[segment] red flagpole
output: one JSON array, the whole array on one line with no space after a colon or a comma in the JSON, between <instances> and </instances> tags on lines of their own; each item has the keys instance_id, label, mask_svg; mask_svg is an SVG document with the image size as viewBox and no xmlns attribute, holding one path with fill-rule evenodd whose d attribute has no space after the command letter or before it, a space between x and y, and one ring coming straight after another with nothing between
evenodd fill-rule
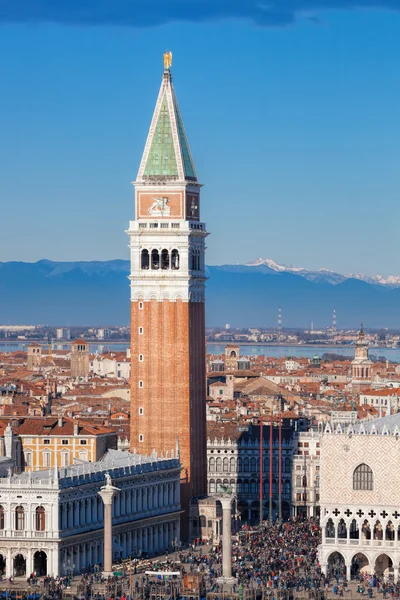
<instances>
[{"instance_id":1,"label":"red flagpole","mask_svg":"<svg viewBox=\"0 0 400 600\"><path fill-rule=\"evenodd\" d=\"M273 419L272 412L271 410L270 423L270 454L269 458L270 458L269 464L270 470L270 475L269 498L269 519L271 523L272 521L272 497L273 487L272 483L273 471Z\"/></svg>"},{"instance_id":2,"label":"red flagpole","mask_svg":"<svg viewBox=\"0 0 400 600\"><path fill-rule=\"evenodd\" d=\"M278 509L279 521L282 521L282 417L280 412L279 414L279 427L278 450L278 490L279 496Z\"/></svg>"},{"instance_id":3,"label":"red flagpole","mask_svg":"<svg viewBox=\"0 0 400 600\"><path fill-rule=\"evenodd\" d=\"M260 422L260 445L259 449L260 455L260 493L259 497L260 503L260 511L259 520L260 526L262 526L263 516L263 422L261 417Z\"/></svg>"}]
</instances>

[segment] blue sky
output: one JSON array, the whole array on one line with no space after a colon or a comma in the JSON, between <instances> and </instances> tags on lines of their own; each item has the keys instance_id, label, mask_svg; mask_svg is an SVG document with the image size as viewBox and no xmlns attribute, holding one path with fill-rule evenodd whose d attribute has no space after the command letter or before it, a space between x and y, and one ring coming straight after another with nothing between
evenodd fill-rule
<instances>
[{"instance_id":1,"label":"blue sky","mask_svg":"<svg viewBox=\"0 0 400 600\"><path fill-rule=\"evenodd\" d=\"M160 82L163 50L172 49L174 82L199 177L203 183L202 214L209 230L207 263L212 264L245 262L261 256L310 268L329 268L345 272L400 274L398 239L400 172L400 69L400 13L382 8L320 11L311 3L282 0L287 10L266 16L239 10L254 3L249 0L217 0L209 5L219 14L183 13L186 22L175 22L172 15L157 12L156 2L139 27L115 25L115 19L103 14L101 26L95 26L88 11L71 19L67 8L59 14L34 14L33 1L28 15L24 0L13 0L14 13L7 13L8 0L0 0L0 56L1 95L0 189L1 211L0 260L97 260L128 257L126 229L133 212L133 189L129 182L135 179ZM302 5L303 14L295 18L290 5ZM185 7L203 5L202 0L185 0ZM135 24L139 12L120 20ZM178 1L166 5L181 13ZM397 8L397 0L381 4ZM39 3L44 13L49 0ZM338 2L351 7L357 2ZM58 6L72 4L59 0Z\"/></svg>"}]
</instances>

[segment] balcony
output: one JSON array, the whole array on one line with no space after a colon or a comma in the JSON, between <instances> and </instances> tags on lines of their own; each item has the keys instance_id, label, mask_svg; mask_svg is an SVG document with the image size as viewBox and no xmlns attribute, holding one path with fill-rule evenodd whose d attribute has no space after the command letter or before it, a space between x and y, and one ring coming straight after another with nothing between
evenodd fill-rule
<instances>
[{"instance_id":1,"label":"balcony","mask_svg":"<svg viewBox=\"0 0 400 600\"><path fill-rule=\"evenodd\" d=\"M42 531L20 530L4 530L0 532L0 539L9 538L37 539L39 538L50 539L59 537L58 531Z\"/></svg>"},{"instance_id":2,"label":"balcony","mask_svg":"<svg viewBox=\"0 0 400 600\"><path fill-rule=\"evenodd\" d=\"M387 548L400 547L400 543L395 541L389 540L379 540L357 539L337 538L337 539L329 537L323 541L323 545L334 545L334 544L342 546L342 545L359 546L370 546L383 549Z\"/></svg>"}]
</instances>

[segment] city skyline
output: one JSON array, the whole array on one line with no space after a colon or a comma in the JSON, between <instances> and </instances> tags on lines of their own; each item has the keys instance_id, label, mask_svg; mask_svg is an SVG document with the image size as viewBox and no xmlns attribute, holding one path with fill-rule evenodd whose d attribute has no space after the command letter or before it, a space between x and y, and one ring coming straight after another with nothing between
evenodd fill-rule
<instances>
[{"instance_id":1,"label":"city skyline","mask_svg":"<svg viewBox=\"0 0 400 600\"><path fill-rule=\"evenodd\" d=\"M6 201L2 218L8 225L0 241L1 260L99 260L129 257L124 231L133 205L133 190L129 182L135 179L150 115L148 109L158 84L153 74L162 72L162 51L169 47L174 52L173 77L200 179L204 183L204 218L213 234L208 251L208 264L245 263L261 256L311 269L326 268L345 273L398 274L396 248L398 125L395 120L398 88L396 57L400 44L397 34L400 16L394 11L317 12L319 23L301 17L295 26L284 28L259 28L239 14L236 21L172 23L148 29L68 27L63 24L23 24L10 24L3 11L0 47L7 58L3 65L4 92L0 105L6 116L0 155L4 169L0 190ZM378 242L377 232L385 230L385 243ZM15 225L20 229L19 243L15 245Z\"/></svg>"}]
</instances>

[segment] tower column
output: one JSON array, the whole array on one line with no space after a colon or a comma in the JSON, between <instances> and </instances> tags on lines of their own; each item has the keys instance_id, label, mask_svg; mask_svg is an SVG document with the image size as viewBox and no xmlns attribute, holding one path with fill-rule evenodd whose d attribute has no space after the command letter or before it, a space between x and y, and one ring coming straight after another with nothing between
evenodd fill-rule
<instances>
[{"instance_id":1,"label":"tower column","mask_svg":"<svg viewBox=\"0 0 400 600\"><path fill-rule=\"evenodd\" d=\"M220 583L231 585L236 583L236 578L232 577L232 572L231 551L232 547L231 530L231 518L232 496L223 496L218 498L222 505L222 509L223 513L222 518L222 563L223 571L222 576L220 579Z\"/></svg>"},{"instance_id":2,"label":"tower column","mask_svg":"<svg viewBox=\"0 0 400 600\"><path fill-rule=\"evenodd\" d=\"M98 492L103 501L104 507L104 544L103 573L106 577L107 576L112 574L112 507L113 498L119 493L119 489L111 485L111 479L107 473L108 478L106 486L102 487L100 491Z\"/></svg>"}]
</instances>

